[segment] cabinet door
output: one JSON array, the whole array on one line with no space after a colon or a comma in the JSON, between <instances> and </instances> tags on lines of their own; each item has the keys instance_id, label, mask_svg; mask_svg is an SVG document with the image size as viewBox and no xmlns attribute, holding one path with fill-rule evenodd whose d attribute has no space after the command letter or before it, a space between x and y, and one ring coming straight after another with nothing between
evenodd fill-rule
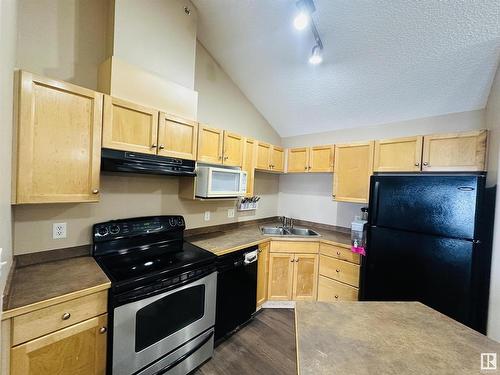
<instances>
[{"instance_id":1,"label":"cabinet door","mask_svg":"<svg viewBox=\"0 0 500 375\"><path fill-rule=\"evenodd\" d=\"M290 173L303 173L308 171L309 167L309 148L302 147L304 148L294 148L288 149L287 172Z\"/></svg>"},{"instance_id":2,"label":"cabinet door","mask_svg":"<svg viewBox=\"0 0 500 375\"><path fill-rule=\"evenodd\" d=\"M330 145L320 146L311 147L310 151L309 172L332 172L334 164L334 146Z\"/></svg>"},{"instance_id":3,"label":"cabinet door","mask_svg":"<svg viewBox=\"0 0 500 375\"><path fill-rule=\"evenodd\" d=\"M259 245L258 256L258 263L257 286L257 307L261 306L265 302L267 298L268 269L269 255L269 243Z\"/></svg>"},{"instance_id":4,"label":"cabinet door","mask_svg":"<svg viewBox=\"0 0 500 375\"><path fill-rule=\"evenodd\" d=\"M102 112L103 95L99 93L67 83L36 76L26 72L16 72L16 129L13 134L14 148L13 153L12 204L33 203L88 202L99 200L99 181L101 146Z\"/></svg>"},{"instance_id":5,"label":"cabinet door","mask_svg":"<svg viewBox=\"0 0 500 375\"><path fill-rule=\"evenodd\" d=\"M20 345L13 347L11 351L11 375L17 375L35 374L40 375L104 375L106 368L106 336L107 316L105 314L98 317L93 318Z\"/></svg>"},{"instance_id":6,"label":"cabinet door","mask_svg":"<svg viewBox=\"0 0 500 375\"><path fill-rule=\"evenodd\" d=\"M447 134L440 134L424 136L423 159L422 171L486 171L486 158L487 130L481 130L471 132Z\"/></svg>"},{"instance_id":7,"label":"cabinet door","mask_svg":"<svg viewBox=\"0 0 500 375\"><path fill-rule=\"evenodd\" d=\"M295 254L294 263L293 292L293 300L316 300L317 295L318 275L318 255L312 254Z\"/></svg>"},{"instance_id":8,"label":"cabinet door","mask_svg":"<svg viewBox=\"0 0 500 375\"><path fill-rule=\"evenodd\" d=\"M421 167L422 149L423 136L412 137L382 140L375 141L374 162L374 171L381 172L405 172L420 171Z\"/></svg>"},{"instance_id":9,"label":"cabinet door","mask_svg":"<svg viewBox=\"0 0 500 375\"><path fill-rule=\"evenodd\" d=\"M284 172L284 149L280 147L276 146L272 146L271 159L271 170L277 172Z\"/></svg>"},{"instance_id":10,"label":"cabinet door","mask_svg":"<svg viewBox=\"0 0 500 375\"><path fill-rule=\"evenodd\" d=\"M271 152L272 146L269 144L261 142L258 142L257 149L257 159L256 168L262 170L270 170L271 160Z\"/></svg>"},{"instance_id":11,"label":"cabinet door","mask_svg":"<svg viewBox=\"0 0 500 375\"><path fill-rule=\"evenodd\" d=\"M358 289L349 285L336 281L320 275L318 285L318 301L328 302L337 301L358 301Z\"/></svg>"},{"instance_id":12,"label":"cabinet door","mask_svg":"<svg viewBox=\"0 0 500 375\"><path fill-rule=\"evenodd\" d=\"M243 165L242 169L247 172L247 183L246 196L250 197L254 195L254 183L255 169L257 146L257 142L250 138L245 138L244 143L244 150Z\"/></svg>"},{"instance_id":13,"label":"cabinet door","mask_svg":"<svg viewBox=\"0 0 500 375\"><path fill-rule=\"evenodd\" d=\"M270 253L269 260L268 298L270 300L292 300L292 295L294 254L274 253Z\"/></svg>"},{"instance_id":14,"label":"cabinet door","mask_svg":"<svg viewBox=\"0 0 500 375\"><path fill-rule=\"evenodd\" d=\"M196 160L196 155L198 135L198 124L193 121L182 119L181 118L163 113L160 113L158 136L158 153L159 155L192 160Z\"/></svg>"},{"instance_id":15,"label":"cabinet door","mask_svg":"<svg viewBox=\"0 0 500 375\"><path fill-rule=\"evenodd\" d=\"M223 163L226 165L233 166L237 166L241 167L243 163L244 139L243 137L237 134L226 131L224 131L224 135L223 156L224 154Z\"/></svg>"},{"instance_id":16,"label":"cabinet door","mask_svg":"<svg viewBox=\"0 0 500 375\"><path fill-rule=\"evenodd\" d=\"M150 154L157 154L157 149L158 111L154 109L109 96L105 96L104 103L103 130L103 139L102 146L106 148Z\"/></svg>"},{"instance_id":17,"label":"cabinet door","mask_svg":"<svg viewBox=\"0 0 500 375\"><path fill-rule=\"evenodd\" d=\"M219 129L211 128L200 124L199 127L198 150L198 161L215 164L222 164L223 131Z\"/></svg>"},{"instance_id":18,"label":"cabinet door","mask_svg":"<svg viewBox=\"0 0 500 375\"><path fill-rule=\"evenodd\" d=\"M335 161L333 181L333 198L338 201L361 203L367 203L369 198L369 182L373 167L373 161L374 141L362 143L339 145L335 145Z\"/></svg>"}]
</instances>

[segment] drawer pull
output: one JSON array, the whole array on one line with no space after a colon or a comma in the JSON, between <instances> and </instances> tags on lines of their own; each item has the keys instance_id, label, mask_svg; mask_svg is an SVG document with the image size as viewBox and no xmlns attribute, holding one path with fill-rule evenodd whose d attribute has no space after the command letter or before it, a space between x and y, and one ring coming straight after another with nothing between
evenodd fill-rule
<instances>
[{"instance_id":1,"label":"drawer pull","mask_svg":"<svg viewBox=\"0 0 500 375\"><path fill-rule=\"evenodd\" d=\"M99 333L102 334L106 333L107 332L107 328L106 327L102 327L99 329Z\"/></svg>"},{"instance_id":2,"label":"drawer pull","mask_svg":"<svg viewBox=\"0 0 500 375\"><path fill-rule=\"evenodd\" d=\"M340 271L340 269L336 269L336 272L339 273Z\"/></svg>"},{"instance_id":3,"label":"drawer pull","mask_svg":"<svg viewBox=\"0 0 500 375\"><path fill-rule=\"evenodd\" d=\"M337 251L336 253L339 257L341 255L340 251Z\"/></svg>"},{"instance_id":4,"label":"drawer pull","mask_svg":"<svg viewBox=\"0 0 500 375\"><path fill-rule=\"evenodd\" d=\"M67 312L62 315L62 320L68 320L71 316L71 314Z\"/></svg>"},{"instance_id":5,"label":"drawer pull","mask_svg":"<svg viewBox=\"0 0 500 375\"><path fill-rule=\"evenodd\" d=\"M340 297L337 295L335 295L334 298L337 299Z\"/></svg>"}]
</instances>

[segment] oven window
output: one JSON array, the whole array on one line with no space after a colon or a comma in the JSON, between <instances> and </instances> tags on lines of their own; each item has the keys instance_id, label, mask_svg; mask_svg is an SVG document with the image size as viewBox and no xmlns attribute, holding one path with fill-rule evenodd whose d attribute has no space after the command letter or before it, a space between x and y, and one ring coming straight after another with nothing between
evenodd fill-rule
<instances>
[{"instance_id":1,"label":"oven window","mask_svg":"<svg viewBox=\"0 0 500 375\"><path fill-rule=\"evenodd\" d=\"M138 352L149 346L178 331L199 319L203 317L204 313L205 297L205 285L198 285L171 294L152 303L139 310L136 314L135 351Z\"/></svg>"}]
</instances>

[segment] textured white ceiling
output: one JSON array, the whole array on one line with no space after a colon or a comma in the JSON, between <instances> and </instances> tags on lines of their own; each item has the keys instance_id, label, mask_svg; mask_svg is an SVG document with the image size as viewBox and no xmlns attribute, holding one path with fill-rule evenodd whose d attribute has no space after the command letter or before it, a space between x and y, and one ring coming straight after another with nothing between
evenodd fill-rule
<instances>
[{"instance_id":1,"label":"textured white ceiling","mask_svg":"<svg viewBox=\"0 0 500 375\"><path fill-rule=\"evenodd\" d=\"M292 22L296 9L294 0L192 0L199 11L198 38L282 137L391 122L484 108L500 54L500 0L363 0L314 0L318 11L313 15L325 47L323 65L311 66L307 61L314 41L309 29L299 32L293 28Z\"/></svg>"}]
</instances>

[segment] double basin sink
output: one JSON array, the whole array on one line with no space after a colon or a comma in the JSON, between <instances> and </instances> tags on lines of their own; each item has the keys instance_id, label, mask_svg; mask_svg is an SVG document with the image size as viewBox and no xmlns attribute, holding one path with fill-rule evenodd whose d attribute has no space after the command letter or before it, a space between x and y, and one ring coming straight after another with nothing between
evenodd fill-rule
<instances>
[{"instance_id":1,"label":"double basin sink","mask_svg":"<svg viewBox=\"0 0 500 375\"><path fill-rule=\"evenodd\" d=\"M284 236L300 236L311 237L320 236L320 234L315 231L311 229L303 228L294 228L272 227L260 227L261 232L263 235Z\"/></svg>"}]
</instances>

